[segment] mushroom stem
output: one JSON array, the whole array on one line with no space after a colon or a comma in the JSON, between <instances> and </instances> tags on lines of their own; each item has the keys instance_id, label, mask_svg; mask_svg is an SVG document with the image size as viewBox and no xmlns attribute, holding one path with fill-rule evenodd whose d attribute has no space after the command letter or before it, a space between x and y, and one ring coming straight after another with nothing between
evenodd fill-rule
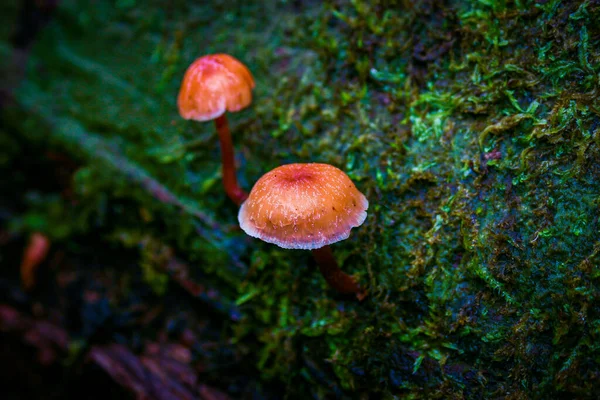
<instances>
[{"instance_id":1,"label":"mushroom stem","mask_svg":"<svg viewBox=\"0 0 600 400\"><path fill-rule=\"evenodd\" d=\"M339 267L334 257L330 246L325 246L311 251L318 265L320 271L330 287L343 294L355 294L359 300L363 299L365 295L356 281L349 275L343 272Z\"/></svg>"},{"instance_id":2,"label":"mushroom stem","mask_svg":"<svg viewBox=\"0 0 600 400\"><path fill-rule=\"evenodd\" d=\"M215 125L219 135L222 160L222 175L224 188L227 195L235 204L239 206L247 199L248 195L238 184L236 176L234 153L233 145L227 119L225 113L215 119Z\"/></svg>"}]
</instances>

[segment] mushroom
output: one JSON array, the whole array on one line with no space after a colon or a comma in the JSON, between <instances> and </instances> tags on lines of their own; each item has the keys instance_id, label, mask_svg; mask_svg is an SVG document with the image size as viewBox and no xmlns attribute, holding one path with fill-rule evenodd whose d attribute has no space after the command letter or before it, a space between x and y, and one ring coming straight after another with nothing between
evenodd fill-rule
<instances>
[{"instance_id":1,"label":"mushroom","mask_svg":"<svg viewBox=\"0 0 600 400\"><path fill-rule=\"evenodd\" d=\"M364 297L364 293L354 279L339 268L329 245L348 238L352 228L360 226L367 217L368 201L343 171L331 165L318 163L282 165L262 176L253 187L248 198L241 206L238 217L241 228L249 235L283 248L311 250L322 274L331 287L344 294L355 293L360 300Z\"/></svg>"},{"instance_id":2,"label":"mushroom","mask_svg":"<svg viewBox=\"0 0 600 400\"><path fill-rule=\"evenodd\" d=\"M23 255L20 268L22 284L25 290L29 290L33 289L36 283L36 272L41 263L46 259L51 245L49 238L45 235L39 232L35 232L30 236L28 244Z\"/></svg>"},{"instance_id":3,"label":"mushroom","mask_svg":"<svg viewBox=\"0 0 600 400\"><path fill-rule=\"evenodd\" d=\"M195 60L187 70L184 76L178 96L178 106L180 115L185 119L200 121L214 120L219 136L221 149L223 182L226 193L230 199L239 205L249 196L239 187L235 173L234 152L230 133L226 116L226 112L236 112L250 105L252 98L251 92L255 85L254 80L249 70L239 61L231 56L224 54L215 54L201 57Z\"/></svg>"}]
</instances>

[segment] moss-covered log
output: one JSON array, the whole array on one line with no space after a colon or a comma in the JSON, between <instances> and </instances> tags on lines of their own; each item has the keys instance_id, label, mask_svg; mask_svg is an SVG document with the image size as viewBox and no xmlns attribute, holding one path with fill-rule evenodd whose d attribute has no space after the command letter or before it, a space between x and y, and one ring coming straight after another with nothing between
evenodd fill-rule
<instances>
[{"instance_id":1,"label":"moss-covered log","mask_svg":"<svg viewBox=\"0 0 600 400\"><path fill-rule=\"evenodd\" d=\"M252 386L223 380L220 389L239 397L250 387L282 387L290 398L368 398L369 393L386 398L594 398L600 386L600 28L600 1L582 1L326 1L211 2L202 6L183 1L132 1L96 2L64 0L30 46L19 47L14 40L19 14L18 5L2 4L1 57L12 61L3 66L5 97L0 142L1 191L12 194L1 202L11 235L42 232L68 252L78 252L78 238L98 236L102 243L135 255L135 262L114 260L115 280L141 275L141 283L128 289L149 288L152 302L192 294L202 300L182 311L218 321L221 343L248 366L243 369ZM370 201L368 221L334 249L340 264L367 288L368 297L361 302L335 294L319 275L309 252L286 250L247 237L237 227L237 209L222 192L217 138L212 124L187 122L177 114L176 97L184 70L197 56L220 52L232 54L249 66L257 82L253 106L230 116L241 185L248 189L265 172L289 162L326 162L344 169ZM23 165L23 147L34 146L33 157L43 158L46 148L67 156L75 165L61 190L28 184L27 179L9 172ZM121 332L118 340L133 349L132 336ZM183 293L169 282L187 282ZM196 347L192 356L203 359L202 349ZM83 342L95 338L78 331ZM208 380L219 386L218 372ZM151 330L140 335L154 341Z\"/></svg>"}]
</instances>

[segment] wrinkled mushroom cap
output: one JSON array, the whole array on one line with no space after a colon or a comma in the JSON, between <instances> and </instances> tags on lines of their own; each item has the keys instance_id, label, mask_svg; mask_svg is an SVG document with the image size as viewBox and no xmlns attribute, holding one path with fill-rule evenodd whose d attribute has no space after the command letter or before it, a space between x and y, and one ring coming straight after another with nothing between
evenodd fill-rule
<instances>
[{"instance_id":1,"label":"wrinkled mushroom cap","mask_svg":"<svg viewBox=\"0 0 600 400\"><path fill-rule=\"evenodd\" d=\"M246 107L251 103L252 97L251 92L255 85L254 80L250 72L240 61L226 54L215 54L201 57L194 61L185 73L178 96L178 106L180 115L185 119L192 119L198 121L206 121L214 119L222 115L227 111L233 112L238 111Z\"/></svg>"},{"instance_id":2,"label":"wrinkled mushroom cap","mask_svg":"<svg viewBox=\"0 0 600 400\"><path fill-rule=\"evenodd\" d=\"M308 164L292 164L281 166L267 173L258 180L252 189L247 200L241 206L238 217L241 228L249 235L287 249L316 249L348 238L351 228L359 226L363 223L367 215L368 201L343 171L328 164L310 163Z\"/></svg>"}]
</instances>

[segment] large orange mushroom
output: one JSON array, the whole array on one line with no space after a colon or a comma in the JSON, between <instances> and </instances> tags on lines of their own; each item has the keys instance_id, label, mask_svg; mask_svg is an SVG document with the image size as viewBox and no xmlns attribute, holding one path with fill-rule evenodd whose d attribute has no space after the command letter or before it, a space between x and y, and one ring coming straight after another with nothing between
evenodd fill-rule
<instances>
[{"instance_id":1,"label":"large orange mushroom","mask_svg":"<svg viewBox=\"0 0 600 400\"><path fill-rule=\"evenodd\" d=\"M343 171L329 164L309 163L283 165L267 173L258 180L252 189L248 198L241 206L238 217L241 228L249 235L287 249L300 249L311 250L322 273L329 285L341 293L355 293L360 300L364 294L360 287L351 276L347 275L338 267L329 245L348 238L352 228L360 226L367 217L368 201Z\"/></svg>"},{"instance_id":2,"label":"large orange mushroom","mask_svg":"<svg viewBox=\"0 0 600 400\"><path fill-rule=\"evenodd\" d=\"M195 60L187 70L184 76L178 96L178 106L180 115L184 118L199 121L205 121L214 120L219 135L221 150L223 183L227 194L238 206L249 196L238 185L235 168L234 153L231 136L225 112L236 112L249 106L252 100L252 90L255 85L254 80L249 70L239 61L233 57L225 54L215 54L201 57Z\"/></svg>"}]
</instances>

